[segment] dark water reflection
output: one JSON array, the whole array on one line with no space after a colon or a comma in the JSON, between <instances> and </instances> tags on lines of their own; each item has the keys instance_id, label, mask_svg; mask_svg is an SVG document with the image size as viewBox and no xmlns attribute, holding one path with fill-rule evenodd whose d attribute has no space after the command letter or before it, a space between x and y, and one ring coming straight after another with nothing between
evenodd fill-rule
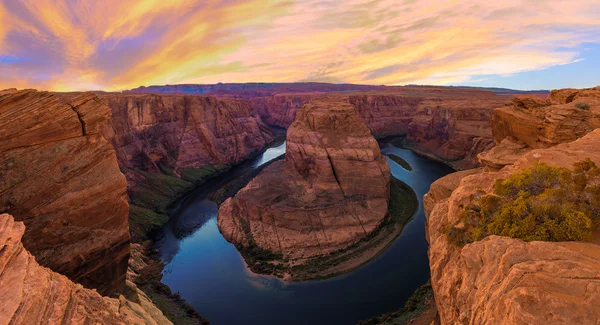
<instances>
[{"instance_id":1,"label":"dark water reflection","mask_svg":"<svg viewBox=\"0 0 600 325\"><path fill-rule=\"evenodd\" d=\"M326 280L297 283L286 283L271 277L249 275L241 258L234 246L223 239L216 225L217 206L207 198L228 181L240 175L245 171L282 154L286 144L269 150L254 161L237 167L224 176L208 183L181 202L179 208L174 211L171 224L166 228L163 239L157 244L163 260L169 264L165 267L163 281L175 292L179 292L199 313L216 325L238 324L354 324L359 320L395 310L403 306L414 290L427 281L429 272L424 226L425 218L421 203L418 211L395 242L381 255L353 272ZM416 155L410 151L384 143L382 149L383 154L393 153L403 158L413 167L413 171L407 171L388 158L393 175L410 185L421 199L433 181L452 171L447 166ZM175 238L173 229L183 225L201 225L199 229L183 239Z\"/></svg>"}]
</instances>

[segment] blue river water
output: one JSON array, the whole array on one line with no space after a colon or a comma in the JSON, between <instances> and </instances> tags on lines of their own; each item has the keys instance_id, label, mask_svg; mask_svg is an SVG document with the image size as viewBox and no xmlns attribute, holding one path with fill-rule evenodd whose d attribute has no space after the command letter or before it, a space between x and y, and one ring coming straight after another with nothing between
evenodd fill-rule
<instances>
[{"instance_id":1,"label":"blue river water","mask_svg":"<svg viewBox=\"0 0 600 325\"><path fill-rule=\"evenodd\" d=\"M393 153L403 158L414 168L409 172L387 157L393 175L413 188L420 200L419 209L400 235L388 249L377 257L354 271L330 279L295 283L287 283L273 277L252 275L247 272L242 259L235 247L224 239L218 229L216 219L218 208L208 197L226 183L251 168L261 165L283 154L285 150L285 144L267 150L259 157L235 168L222 178L209 182L183 200L171 216L172 220L157 245L162 260L167 264L163 272L163 282L180 295L213 324L218 325L290 324L335 325L355 324L360 320L396 310L401 307L417 288L429 279L429 268L424 226L425 218L422 206L422 198L432 182L452 171L449 167L417 155L410 151L395 147L388 143L380 143L383 154ZM197 229L185 238L176 238L173 229L191 224Z\"/></svg>"}]
</instances>

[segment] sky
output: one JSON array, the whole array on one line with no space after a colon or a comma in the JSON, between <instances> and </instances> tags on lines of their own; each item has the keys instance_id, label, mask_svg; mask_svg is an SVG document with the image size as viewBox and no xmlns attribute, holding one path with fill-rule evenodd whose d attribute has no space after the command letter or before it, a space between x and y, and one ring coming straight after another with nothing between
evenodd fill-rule
<instances>
[{"instance_id":1,"label":"sky","mask_svg":"<svg viewBox=\"0 0 600 325\"><path fill-rule=\"evenodd\" d=\"M571 87L590 87L600 84L600 10L597 0L500 0L496 1L396 0L334 0L330 1L298 0L269 1L265 0L108 0L98 1L72 0L0 0L0 88L33 88L56 91L81 90L123 90L140 86L186 83L247 82L288 82L317 81L321 82L398 85L413 84L491 86L519 89L547 89Z\"/></svg>"}]
</instances>

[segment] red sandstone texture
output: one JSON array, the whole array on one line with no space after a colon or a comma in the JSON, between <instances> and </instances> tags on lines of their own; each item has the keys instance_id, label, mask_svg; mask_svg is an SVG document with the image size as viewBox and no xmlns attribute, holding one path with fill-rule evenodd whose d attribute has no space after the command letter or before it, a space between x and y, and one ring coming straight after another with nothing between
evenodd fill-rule
<instances>
[{"instance_id":1,"label":"red sandstone texture","mask_svg":"<svg viewBox=\"0 0 600 325\"><path fill-rule=\"evenodd\" d=\"M446 163L457 169L466 169L478 166L477 154L491 148L494 144L491 128L491 121L493 110L508 104L511 98L507 96L499 96L486 91L445 88L441 87L407 87L394 90L362 92L347 94L338 93L325 95L333 100L347 101L354 106L371 131L374 136L406 135L405 145L411 149L435 159ZM314 94L293 95L292 94L250 99L259 115L269 124L286 127L291 123L296 109L306 102L324 95Z\"/></svg>"},{"instance_id":2,"label":"red sandstone texture","mask_svg":"<svg viewBox=\"0 0 600 325\"><path fill-rule=\"evenodd\" d=\"M561 143L573 141L600 127L600 91L594 89L590 90L565 89L552 91L549 97L544 99L532 96L519 96L512 99L512 105L496 109L493 116L493 125L492 130L495 141L498 145L492 149L480 155L479 160L487 166L498 169L513 163L526 151L541 148L548 148Z\"/></svg>"},{"instance_id":3,"label":"red sandstone texture","mask_svg":"<svg viewBox=\"0 0 600 325\"><path fill-rule=\"evenodd\" d=\"M2 92L0 99L0 211L9 212L19 221L23 221L27 227L23 239L23 244L36 258L40 264L67 276L72 280L105 294L120 290L124 287L129 253L128 209L125 177L120 173L115 154L110 144L99 133L109 120L111 111L96 95L89 93L60 95L32 90Z\"/></svg>"},{"instance_id":4,"label":"red sandstone texture","mask_svg":"<svg viewBox=\"0 0 600 325\"><path fill-rule=\"evenodd\" d=\"M327 99L315 100L298 110L296 120L288 130L286 158L269 166L234 197L225 201L219 210L218 225L225 238L232 243L245 246L253 243L261 248L280 253L286 258L296 260L326 254L349 246L375 230L385 217L388 208L390 175L389 167L376 142L352 105Z\"/></svg>"},{"instance_id":5,"label":"red sandstone texture","mask_svg":"<svg viewBox=\"0 0 600 325\"><path fill-rule=\"evenodd\" d=\"M572 168L573 164L588 158L600 165L600 130L596 124L597 118L596 94L588 91L580 98L574 90L552 91L550 98L520 97L513 99L513 106L498 109L494 118L494 135L498 143L493 154L486 153L479 156L489 168L465 171L451 174L433 183L429 192L424 198L425 210L428 215L427 228L431 277L441 324L596 324L600 316L600 309L596 307L600 301L600 245L587 242L527 242L507 237L491 236L481 241L459 247L448 242L443 226L460 224L459 214L476 198L492 192L496 181L540 162L553 166ZM579 103L589 104L583 108Z\"/></svg>"},{"instance_id":6,"label":"red sandstone texture","mask_svg":"<svg viewBox=\"0 0 600 325\"><path fill-rule=\"evenodd\" d=\"M28 325L33 324L144 324L153 325L172 324L151 302L145 294L134 287L137 297L137 302L130 301L121 296L117 299L113 298L103 297L95 290L87 289L64 276L39 265L35 258L25 249L20 241L26 231L22 222L15 222L12 216L5 214L0 214L0 299L0 324Z\"/></svg>"},{"instance_id":7,"label":"red sandstone texture","mask_svg":"<svg viewBox=\"0 0 600 325\"><path fill-rule=\"evenodd\" d=\"M446 163L457 169L465 169L479 166L477 154L494 146L490 128L493 109L507 104L511 97L497 95L491 92L472 89L421 86L401 87L378 87L368 86L313 84L309 83L296 85L268 84L182 85L141 88L133 91L140 92L160 92L205 93L217 96L246 98L250 103L253 111L268 125L288 128L294 120L297 110L312 99L326 96L336 101L341 100L351 102L374 136L405 135L407 147L432 158Z\"/></svg>"},{"instance_id":8,"label":"red sandstone texture","mask_svg":"<svg viewBox=\"0 0 600 325\"><path fill-rule=\"evenodd\" d=\"M263 122L254 114L249 102L241 99L219 99L212 97L175 95L131 94L106 94L100 96L105 97L112 112L112 128L105 131L115 148L121 166L128 168L135 168L153 172L161 172L161 167L174 169L176 174L180 168L200 168L210 166L228 165L240 162L255 152L261 150L273 140L273 134Z\"/></svg>"},{"instance_id":9,"label":"red sandstone texture","mask_svg":"<svg viewBox=\"0 0 600 325\"><path fill-rule=\"evenodd\" d=\"M432 99L421 102L418 109L409 126L407 135L404 145L417 152L437 160L444 162L458 170L468 169L480 166L476 155L494 146L491 128L491 119L494 108L504 106L507 102L507 98L496 96L478 96L474 95L470 98L454 98Z\"/></svg>"}]
</instances>

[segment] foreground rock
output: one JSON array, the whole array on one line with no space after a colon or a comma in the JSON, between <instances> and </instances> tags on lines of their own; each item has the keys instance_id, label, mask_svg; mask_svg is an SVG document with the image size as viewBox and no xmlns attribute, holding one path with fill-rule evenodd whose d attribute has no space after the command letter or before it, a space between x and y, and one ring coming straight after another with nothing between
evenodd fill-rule
<instances>
[{"instance_id":1,"label":"foreground rock","mask_svg":"<svg viewBox=\"0 0 600 325\"><path fill-rule=\"evenodd\" d=\"M323 99L313 101L299 110L295 121L288 131L286 158L269 166L234 197L225 201L219 210L218 222L219 228L227 240L243 247L255 246L279 254L284 258L298 260L327 254L347 247L372 233L386 216L389 197L390 174L389 167L377 144L366 125L359 118L353 106L346 103Z\"/></svg>"},{"instance_id":2,"label":"foreground rock","mask_svg":"<svg viewBox=\"0 0 600 325\"><path fill-rule=\"evenodd\" d=\"M129 254L128 209L125 178L119 170L115 153L110 144L99 133L109 120L110 112L108 106L92 93L59 95L32 90L10 91L0 96L0 181L0 212L9 212L19 221L23 221L27 228L23 237L23 244L36 258L40 264L67 276L72 280L105 294L120 290L124 287Z\"/></svg>"},{"instance_id":3,"label":"foreground rock","mask_svg":"<svg viewBox=\"0 0 600 325\"><path fill-rule=\"evenodd\" d=\"M424 199L428 216L428 232L431 279L441 324L484 324L488 323L517 324L595 324L600 317L600 256L600 245L584 242L527 242L507 237L491 236L477 242L460 247L449 244L443 225L459 225L459 214L473 199L491 192L495 181L542 161L551 166L572 168L573 164L588 158L600 165L600 130L595 130L578 140L546 149L533 150L524 154L511 166L506 167L498 172L483 172L452 174L435 182Z\"/></svg>"},{"instance_id":4,"label":"foreground rock","mask_svg":"<svg viewBox=\"0 0 600 325\"><path fill-rule=\"evenodd\" d=\"M139 303L127 300L122 295L118 299L103 297L94 290L87 289L63 276L39 265L36 260L23 246L20 241L25 231L25 227L22 222L16 222L9 214L0 214L0 284L0 324L26 325L33 324L144 324L153 325L171 324L143 293L134 287Z\"/></svg>"}]
</instances>

